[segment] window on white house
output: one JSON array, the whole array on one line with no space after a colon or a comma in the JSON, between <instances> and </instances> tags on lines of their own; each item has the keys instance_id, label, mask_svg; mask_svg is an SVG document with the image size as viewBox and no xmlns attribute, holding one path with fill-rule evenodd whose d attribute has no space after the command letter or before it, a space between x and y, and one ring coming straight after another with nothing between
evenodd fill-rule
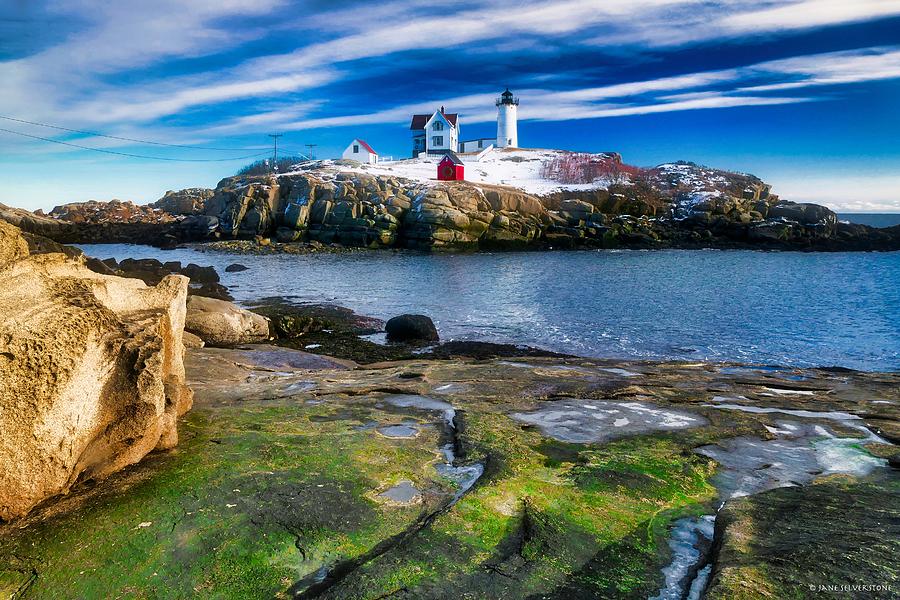
<instances>
[{"instance_id":1,"label":"window on white house","mask_svg":"<svg viewBox=\"0 0 900 600\"><path fill-rule=\"evenodd\" d=\"M353 148L353 153L359 153L359 147L358 145L354 145Z\"/></svg>"},{"instance_id":2,"label":"window on white house","mask_svg":"<svg viewBox=\"0 0 900 600\"><path fill-rule=\"evenodd\" d=\"M478 142L478 148L482 148L483 146L483 142L484 141L480 140Z\"/></svg>"},{"instance_id":3,"label":"window on white house","mask_svg":"<svg viewBox=\"0 0 900 600\"><path fill-rule=\"evenodd\" d=\"M439 121L435 121L433 124L433 131L441 131L444 129L443 122Z\"/></svg>"},{"instance_id":4,"label":"window on white house","mask_svg":"<svg viewBox=\"0 0 900 600\"><path fill-rule=\"evenodd\" d=\"M442 141L444 140L443 136L433 136L432 141L432 145L435 146L443 146L444 142Z\"/></svg>"}]
</instances>

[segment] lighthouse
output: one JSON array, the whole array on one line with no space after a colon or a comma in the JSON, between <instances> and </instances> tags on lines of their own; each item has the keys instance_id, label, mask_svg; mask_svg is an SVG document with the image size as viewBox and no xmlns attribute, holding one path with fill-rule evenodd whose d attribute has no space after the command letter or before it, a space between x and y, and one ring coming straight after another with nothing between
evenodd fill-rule
<instances>
[{"instance_id":1,"label":"lighthouse","mask_svg":"<svg viewBox=\"0 0 900 600\"><path fill-rule=\"evenodd\" d=\"M496 145L499 148L512 147L518 147L517 130L517 108L519 103L519 99L515 97L511 91L507 88L496 101L496 105L498 109L497 126L497 138Z\"/></svg>"}]
</instances>

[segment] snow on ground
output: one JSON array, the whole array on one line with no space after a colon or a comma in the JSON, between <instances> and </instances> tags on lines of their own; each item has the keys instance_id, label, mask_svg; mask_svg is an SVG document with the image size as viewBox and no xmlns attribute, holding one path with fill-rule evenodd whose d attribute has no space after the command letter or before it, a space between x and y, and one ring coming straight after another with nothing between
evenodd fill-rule
<instances>
[{"instance_id":1,"label":"snow on ground","mask_svg":"<svg viewBox=\"0 0 900 600\"><path fill-rule=\"evenodd\" d=\"M585 190L607 187L602 180L587 184L564 184L541 177L542 166L546 162L568 153L562 150L538 149L491 149L479 161L477 153L467 153L459 155L465 165L465 178L467 182L512 186L538 196L561 190ZM376 165L345 166L337 164L333 161L321 161L311 166L345 172L354 172L405 178L425 183L437 183L437 166L442 156L382 162Z\"/></svg>"},{"instance_id":2,"label":"snow on ground","mask_svg":"<svg viewBox=\"0 0 900 600\"><path fill-rule=\"evenodd\" d=\"M689 163L664 163L655 168L661 179L669 181L674 185L690 188L694 192L705 191L714 186L724 186L728 184L728 179L717 170Z\"/></svg>"},{"instance_id":3,"label":"snow on ground","mask_svg":"<svg viewBox=\"0 0 900 600\"><path fill-rule=\"evenodd\" d=\"M660 164L650 171L649 177L652 185L662 191L671 194L677 207L691 210L696 205L711 199L739 194L738 190L743 189L747 186L763 183L757 177L742 173L735 173L684 162Z\"/></svg>"},{"instance_id":4,"label":"snow on ground","mask_svg":"<svg viewBox=\"0 0 900 600\"><path fill-rule=\"evenodd\" d=\"M696 191L690 192L676 196L676 205L681 208L690 208L714 198L724 197L724 193L719 190L713 190L711 191Z\"/></svg>"}]
</instances>

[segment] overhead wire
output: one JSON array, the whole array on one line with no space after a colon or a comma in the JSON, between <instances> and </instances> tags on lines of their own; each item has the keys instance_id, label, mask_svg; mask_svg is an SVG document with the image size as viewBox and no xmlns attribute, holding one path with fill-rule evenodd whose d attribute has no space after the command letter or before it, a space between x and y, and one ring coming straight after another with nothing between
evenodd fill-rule
<instances>
[{"instance_id":1,"label":"overhead wire","mask_svg":"<svg viewBox=\"0 0 900 600\"><path fill-rule=\"evenodd\" d=\"M244 151L257 150L260 148L221 148L189 145L168 143L104 134L96 132L85 131L71 128L39 122L26 120L8 116L0 115L0 119L25 124L43 127L85 135L138 143L143 144L186 149L192 149L214 151Z\"/></svg>"},{"instance_id":2,"label":"overhead wire","mask_svg":"<svg viewBox=\"0 0 900 600\"><path fill-rule=\"evenodd\" d=\"M43 137L3 128L0 128L0 132L3 132L46 142L53 143L80 149L127 157L151 160L156 160L176 162L225 162L255 158L270 154L269 150L245 156L213 159L197 159L165 157L134 154L87 146L70 142Z\"/></svg>"}]
</instances>

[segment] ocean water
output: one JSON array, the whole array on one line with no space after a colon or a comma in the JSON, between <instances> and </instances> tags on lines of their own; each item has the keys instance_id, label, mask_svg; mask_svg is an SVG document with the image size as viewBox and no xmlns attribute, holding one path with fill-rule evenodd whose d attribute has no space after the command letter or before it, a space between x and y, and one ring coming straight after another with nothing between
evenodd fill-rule
<instances>
[{"instance_id":1,"label":"ocean water","mask_svg":"<svg viewBox=\"0 0 900 600\"><path fill-rule=\"evenodd\" d=\"M799 367L840 366L864 370L900 370L900 253L811 253L699 250L538 252L436 255L383 251L337 254L251 256L183 249L164 251L139 245L81 246L89 255L101 258L149 257L215 266L237 300L244 301L270 296L288 296L300 301L337 303L363 314L386 319L401 313L424 313L434 319L442 338L496 341L531 345L561 352L596 357L736 361ZM251 268L241 273L224 273L224 266L237 261Z\"/></svg>"},{"instance_id":2,"label":"ocean water","mask_svg":"<svg viewBox=\"0 0 900 600\"><path fill-rule=\"evenodd\" d=\"M866 225L879 228L890 227L900 224L900 213L838 213L838 218L852 223Z\"/></svg>"}]
</instances>

